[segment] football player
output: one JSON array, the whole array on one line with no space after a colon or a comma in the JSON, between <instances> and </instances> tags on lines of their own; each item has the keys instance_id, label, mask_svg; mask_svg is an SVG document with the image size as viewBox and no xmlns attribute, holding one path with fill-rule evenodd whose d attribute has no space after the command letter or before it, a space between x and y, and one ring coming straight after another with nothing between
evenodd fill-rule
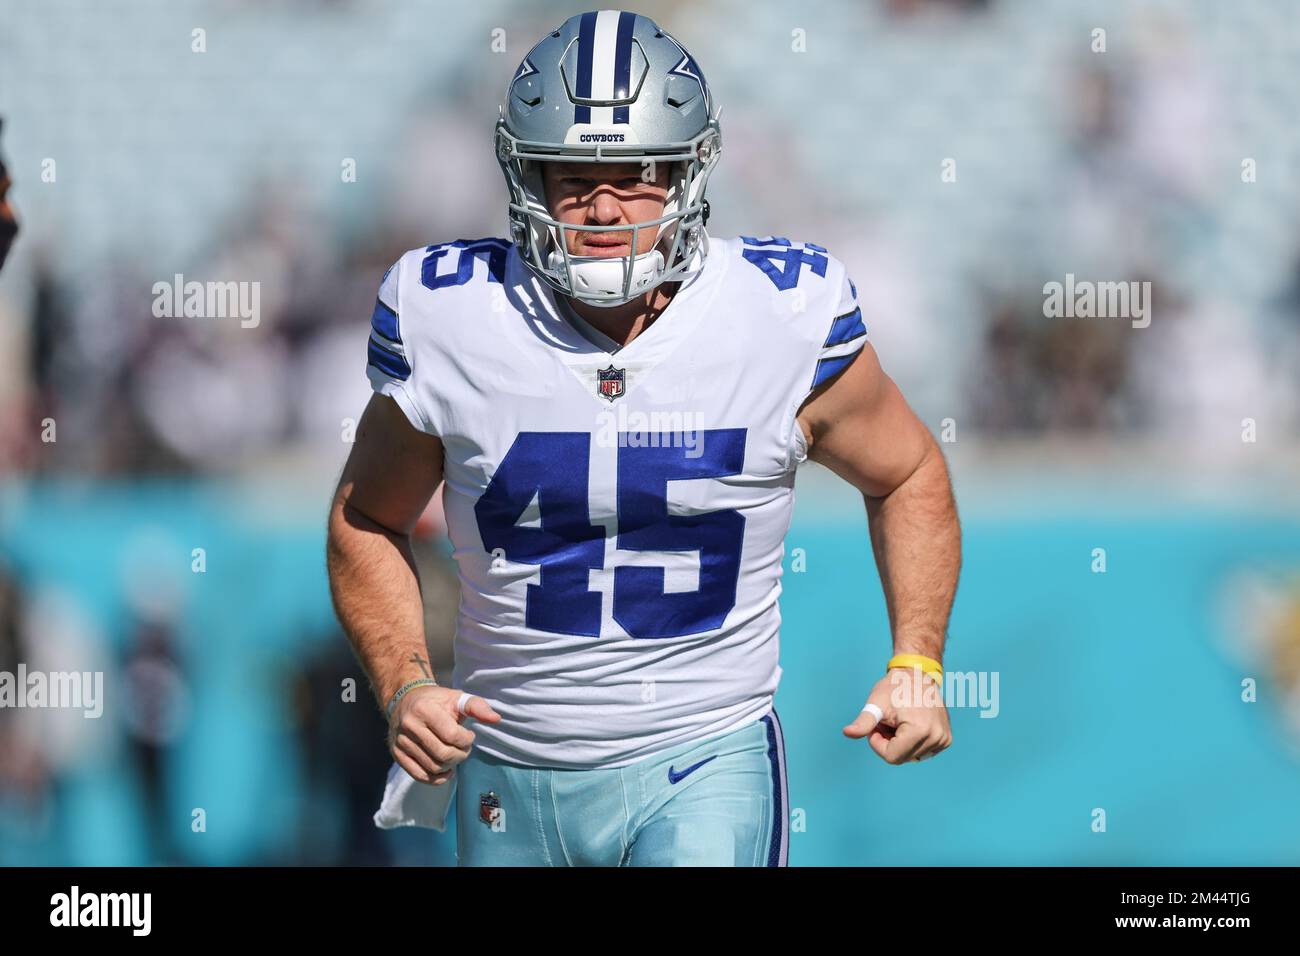
<instances>
[{"instance_id":1,"label":"football player","mask_svg":"<svg viewBox=\"0 0 1300 956\"><path fill-rule=\"evenodd\" d=\"M379 289L368 348L371 396L333 502L327 543L331 588L340 618L389 716L391 755L417 781L441 787L454 777L459 860L464 865L785 865L788 839L784 743L772 700L779 682L780 578L798 465L811 457L862 492L892 627L894 651L862 712L844 730L893 765L932 757L951 743L948 717L938 693L944 638L959 568L959 528L941 450L878 364L845 266L820 245L777 237L711 238L704 190L721 154L718 112L701 67L677 40L643 15L604 10L572 17L535 45L517 69L495 132L495 152L508 186L508 237L439 243L407 252L388 270ZM426 662L419 591L407 536L439 483L462 586L452 687L438 686Z\"/></svg>"}]
</instances>

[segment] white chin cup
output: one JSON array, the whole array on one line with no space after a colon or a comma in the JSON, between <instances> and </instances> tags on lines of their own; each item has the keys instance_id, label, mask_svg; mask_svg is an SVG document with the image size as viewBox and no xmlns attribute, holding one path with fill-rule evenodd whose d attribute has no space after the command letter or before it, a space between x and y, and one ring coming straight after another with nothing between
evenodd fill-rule
<instances>
[{"instance_id":1,"label":"white chin cup","mask_svg":"<svg viewBox=\"0 0 1300 956\"><path fill-rule=\"evenodd\" d=\"M592 305L619 305L629 300L621 298L626 278L627 256L604 257L568 256L571 290L579 295L610 296L608 301L582 299ZM636 256L632 261L632 275L628 293L629 298L633 298L645 291L664 270L664 257L658 250ZM548 269L562 273L565 265L565 255L556 249L548 256Z\"/></svg>"}]
</instances>

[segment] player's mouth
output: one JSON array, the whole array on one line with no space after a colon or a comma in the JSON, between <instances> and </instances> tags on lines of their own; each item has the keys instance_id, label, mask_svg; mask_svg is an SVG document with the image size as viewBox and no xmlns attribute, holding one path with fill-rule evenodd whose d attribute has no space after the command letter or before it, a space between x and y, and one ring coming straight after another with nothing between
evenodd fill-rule
<instances>
[{"instance_id":1,"label":"player's mouth","mask_svg":"<svg viewBox=\"0 0 1300 956\"><path fill-rule=\"evenodd\" d=\"M600 235L585 236L580 240L578 254L593 257L605 257L626 256L631 249L630 237L621 237L616 233Z\"/></svg>"}]
</instances>

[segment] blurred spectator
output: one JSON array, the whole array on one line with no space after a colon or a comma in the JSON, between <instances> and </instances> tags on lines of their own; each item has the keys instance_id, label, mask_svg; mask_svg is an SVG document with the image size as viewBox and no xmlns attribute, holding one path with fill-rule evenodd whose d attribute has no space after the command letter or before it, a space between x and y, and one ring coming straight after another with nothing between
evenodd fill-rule
<instances>
[{"instance_id":1,"label":"blurred spectator","mask_svg":"<svg viewBox=\"0 0 1300 956\"><path fill-rule=\"evenodd\" d=\"M17 815L25 816L37 811L49 796L49 769L41 750L30 737L19 730L20 714L15 710L0 707L0 807L8 807ZM28 659L25 625L26 616L25 597L19 580L0 562L0 672L16 675L19 663Z\"/></svg>"},{"instance_id":2,"label":"blurred spectator","mask_svg":"<svg viewBox=\"0 0 1300 956\"><path fill-rule=\"evenodd\" d=\"M170 843L172 827L168 825L175 802L167 786L166 763L170 749L185 730L189 717L191 695L176 650L175 621L168 615L135 617L129 628L129 646L123 669L123 699L127 732L140 780L143 799L141 808L151 839L150 860L169 865L184 862Z\"/></svg>"},{"instance_id":3,"label":"blurred spectator","mask_svg":"<svg viewBox=\"0 0 1300 956\"><path fill-rule=\"evenodd\" d=\"M0 269L2 269L11 247L17 235L19 227L16 215L8 195L13 185L2 155L0 153ZM3 120L0 118L0 133L3 129Z\"/></svg>"}]
</instances>

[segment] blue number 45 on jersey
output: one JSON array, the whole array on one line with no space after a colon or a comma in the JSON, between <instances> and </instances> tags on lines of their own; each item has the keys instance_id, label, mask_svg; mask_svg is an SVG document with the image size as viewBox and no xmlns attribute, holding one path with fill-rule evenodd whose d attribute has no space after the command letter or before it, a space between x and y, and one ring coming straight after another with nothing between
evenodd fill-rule
<instances>
[{"instance_id":1,"label":"blue number 45 on jersey","mask_svg":"<svg viewBox=\"0 0 1300 956\"><path fill-rule=\"evenodd\" d=\"M668 481L738 475L744 463L745 429L704 430L703 441L690 450L678 434L621 433L617 461L617 549L629 551L698 551L700 565L698 590L684 593L666 593L664 568L619 566L614 569L612 617L633 638L677 637L717 629L735 605L745 520L734 508L689 515L668 514ZM583 432L520 432L474 509L484 548L516 562L540 566L540 582L527 587L525 625L552 633L597 637L601 632L602 594L589 589L589 571L604 567L606 529L589 521L590 434ZM540 511L540 527L520 527L517 522L536 497Z\"/></svg>"}]
</instances>

